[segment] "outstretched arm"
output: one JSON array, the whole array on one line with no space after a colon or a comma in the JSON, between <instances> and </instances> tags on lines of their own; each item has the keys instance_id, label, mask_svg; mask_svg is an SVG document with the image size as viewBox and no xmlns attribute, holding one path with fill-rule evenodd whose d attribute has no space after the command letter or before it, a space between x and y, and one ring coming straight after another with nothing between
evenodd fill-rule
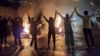
<instances>
[{"instance_id":1,"label":"outstretched arm","mask_svg":"<svg viewBox=\"0 0 100 56\"><path fill-rule=\"evenodd\" d=\"M21 18L21 20L24 16L24 13Z\"/></svg>"},{"instance_id":2,"label":"outstretched arm","mask_svg":"<svg viewBox=\"0 0 100 56\"><path fill-rule=\"evenodd\" d=\"M45 16L43 16L46 21L49 22Z\"/></svg>"},{"instance_id":3,"label":"outstretched arm","mask_svg":"<svg viewBox=\"0 0 100 56\"><path fill-rule=\"evenodd\" d=\"M75 6L75 11L78 16L81 17L83 16L81 15L77 12L77 8Z\"/></svg>"},{"instance_id":4,"label":"outstretched arm","mask_svg":"<svg viewBox=\"0 0 100 56\"><path fill-rule=\"evenodd\" d=\"M57 11L55 11L54 22L56 19Z\"/></svg>"},{"instance_id":5,"label":"outstretched arm","mask_svg":"<svg viewBox=\"0 0 100 56\"><path fill-rule=\"evenodd\" d=\"M59 15L60 15L63 20L64 20L64 18L59 12L55 12Z\"/></svg>"},{"instance_id":6,"label":"outstretched arm","mask_svg":"<svg viewBox=\"0 0 100 56\"><path fill-rule=\"evenodd\" d=\"M30 23L31 20L31 18L28 13L28 20Z\"/></svg>"},{"instance_id":7,"label":"outstretched arm","mask_svg":"<svg viewBox=\"0 0 100 56\"><path fill-rule=\"evenodd\" d=\"M73 15L75 10L74 9L71 15L70 18L71 19Z\"/></svg>"},{"instance_id":8,"label":"outstretched arm","mask_svg":"<svg viewBox=\"0 0 100 56\"><path fill-rule=\"evenodd\" d=\"M38 22L42 17L42 12L40 12L37 18L36 22Z\"/></svg>"},{"instance_id":9,"label":"outstretched arm","mask_svg":"<svg viewBox=\"0 0 100 56\"><path fill-rule=\"evenodd\" d=\"M96 15L95 14L97 10L97 7L92 14L90 16Z\"/></svg>"}]
</instances>

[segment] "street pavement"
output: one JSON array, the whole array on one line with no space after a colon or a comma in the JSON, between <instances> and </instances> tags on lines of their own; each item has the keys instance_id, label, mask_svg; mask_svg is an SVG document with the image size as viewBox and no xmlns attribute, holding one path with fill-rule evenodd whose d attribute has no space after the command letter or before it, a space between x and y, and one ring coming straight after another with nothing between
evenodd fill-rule
<instances>
[{"instance_id":1,"label":"street pavement","mask_svg":"<svg viewBox=\"0 0 100 56\"><path fill-rule=\"evenodd\" d=\"M11 34L11 36L8 36L8 44L10 45L4 46L1 48L0 49L0 56L100 56L100 52L99 54L100 50L100 43L99 45L100 41L100 36L99 32L100 34L99 30L98 32L94 32L93 34L95 42L95 48L94 49L86 50L86 44L82 33L74 33L75 41L75 51L73 52L68 52L67 50L67 46L65 46L66 42L65 44L65 40L64 36L60 35L56 35L56 48L54 51L53 48L52 38L50 44L50 48L48 51L47 46L47 34L43 34L38 36L37 38L38 42L37 41L38 46L38 50L35 50L33 46L30 46L30 44L31 38L27 37L29 38L24 38L20 39L22 40L22 43L24 47L23 49L19 48L21 47L19 46L14 45L14 38Z\"/></svg>"}]
</instances>

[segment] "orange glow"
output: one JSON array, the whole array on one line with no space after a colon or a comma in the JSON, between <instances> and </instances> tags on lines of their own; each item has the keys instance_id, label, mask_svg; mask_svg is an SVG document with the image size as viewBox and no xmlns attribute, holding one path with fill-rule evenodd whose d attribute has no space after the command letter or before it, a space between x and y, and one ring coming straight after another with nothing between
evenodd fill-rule
<instances>
[{"instance_id":1,"label":"orange glow","mask_svg":"<svg viewBox=\"0 0 100 56\"><path fill-rule=\"evenodd\" d=\"M62 19L58 14L57 16L55 26L55 27L59 28L57 30L58 33L61 33L63 30L62 23Z\"/></svg>"},{"instance_id":2,"label":"orange glow","mask_svg":"<svg viewBox=\"0 0 100 56\"><path fill-rule=\"evenodd\" d=\"M62 21L60 16L57 16L56 23L55 27L56 25L56 27L60 27L61 21Z\"/></svg>"},{"instance_id":3,"label":"orange glow","mask_svg":"<svg viewBox=\"0 0 100 56\"><path fill-rule=\"evenodd\" d=\"M61 26L59 29L59 32L62 32L63 30L63 28Z\"/></svg>"},{"instance_id":4,"label":"orange glow","mask_svg":"<svg viewBox=\"0 0 100 56\"><path fill-rule=\"evenodd\" d=\"M30 24L26 23L24 25L24 32L28 34L29 34L29 30Z\"/></svg>"}]
</instances>

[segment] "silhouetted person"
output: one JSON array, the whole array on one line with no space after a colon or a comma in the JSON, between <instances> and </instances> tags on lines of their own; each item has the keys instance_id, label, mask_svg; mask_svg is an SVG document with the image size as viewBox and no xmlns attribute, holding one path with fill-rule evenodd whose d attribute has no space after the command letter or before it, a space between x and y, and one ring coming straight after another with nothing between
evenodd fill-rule
<instances>
[{"instance_id":1,"label":"silhouetted person","mask_svg":"<svg viewBox=\"0 0 100 56\"><path fill-rule=\"evenodd\" d=\"M90 18L94 15L95 15L96 10L92 13L94 14L88 15L88 11L84 11L84 13L83 11L84 15L80 15L77 11L75 7L75 11L78 16L83 20L83 31L85 38L88 49L89 47L94 47L94 42L92 34L92 28L91 19L93 18ZM92 46L90 46L89 41L90 39L91 45Z\"/></svg>"},{"instance_id":2,"label":"silhouetted person","mask_svg":"<svg viewBox=\"0 0 100 56\"><path fill-rule=\"evenodd\" d=\"M2 37L1 38L1 43L2 45L4 41L5 47L7 44L7 38L8 34L7 30L8 30L7 24L9 20L10 19L4 18L0 20L2 21L0 22L1 26Z\"/></svg>"},{"instance_id":3,"label":"silhouetted person","mask_svg":"<svg viewBox=\"0 0 100 56\"><path fill-rule=\"evenodd\" d=\"M40 20L37 22L38 30L38 35L41 35L41 27L38 25L41 24L42 26L42 21ZM42 9L40 9L40 10L36 18L36 19L41 19L42 17Z\"/></svg>"},{"instance_id":4,"label":"silhouetted person","mask_svg":"<svg viewBox=\"0 0 100 56\"><path fill-rule=\"evenodd\" d=\"M54 51L56 47L55 44L56 46L55 42L56 44L55 32L55 23L54 25L56 17L56 11L55 13L55 17L53 18L54 17L49 17L49 21L45 16L43 16L46 21L48 24L49 25L48 30L48 48L49 50L50 41L52 35L53 41L54 49L53 47Z\"/></svg>"},{"instance_id":5,"label":"silhouetted person","mask_svg":"<svg viewBox=\"0 0 100 56\"><path fill-rule=\"evenodd\" d=\"M9 20L7 26L7 33L9 37L12 33L12 28L11 17L8 17Z\"/></svg>"},{"instance_id":6,"label":"silhouetted person","mask_svg":"<svg viewBox=\"0 0 100 56\"><path fill-rule=\"evenodd\" d=\"M30 23L30 32L32 36L32 39L30 45L31 47L33 44L33 40L34 42L34 48L37 49L37 40L38 30L37 25L38 27L38 23L41 18L42 13L40 13L40 14L36 19L37 20L34 20L35 18L32 17L31 19L29 15L28 14L28 19Z\"/></svg>"},{"instance_id":7,"label":"silhouetted person","mask_svg":"<svg viewBox=\"0 0 100 56\"><path fill-rule=\"evenodd\" d=\"M62 18L64 21L65 34L65 42L68 44L65 46L68 46L68 51L74 51L74 39L73 32L71 24L71 19L73 15L74 11L73 11L71 15L69 17L69 14L66 14L66 17L64 17L59 13L57 12Z\"/></svg>"},{"instance_id":8,"label":"silhouetted person","mask_svg":"<svg viewBox=\"0 0 100 56\"><path fill-rule=\"evenodd\" d=\"M12 21L13 33L15 41L15 45L18 45L19 42L20 47L22 47L23 48L20 35L22 30L22 24L23 20L22 22L22 17L14 17L16 18L12 19Z\"/></svg>"}]
</instances>

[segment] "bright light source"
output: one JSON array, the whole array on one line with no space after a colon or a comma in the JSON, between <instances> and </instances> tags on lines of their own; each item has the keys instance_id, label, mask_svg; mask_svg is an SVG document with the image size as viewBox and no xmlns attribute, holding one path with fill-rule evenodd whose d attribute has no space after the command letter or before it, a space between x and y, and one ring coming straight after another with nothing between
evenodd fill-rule
<instances>
[{"instance_id":1,"label":"bright light source","mask_svg":"<svg viewBox=\"0 0 100 56\"><path fill-rule=\"evenodd\" d=\"M28 34L29 34L29 30L30 24L26 23L25 23L24 28L24 32Z\"/></svg>"},{"instance_id":2,"label":"bright light source","mask_svg":"<svg viewBox=\"0 0 100 56\"><path fill-rule=\"evenodd\" d=\"M56 23L56 25L54 26L59 27L61 23L61 21L62 21L60 16L57 16Z\"/></svg>"},{"instance_id":3,"label":"bright light source","mask_svg":"<svg viewBox=\"0 0 100 56\"><path fill-rule=\"evenodd\" d=\"M58 14L56 20L55 25L56 33L58 33L58 34L63 32L62 21L62 19Z\"/></svg>"}]
</instances>

